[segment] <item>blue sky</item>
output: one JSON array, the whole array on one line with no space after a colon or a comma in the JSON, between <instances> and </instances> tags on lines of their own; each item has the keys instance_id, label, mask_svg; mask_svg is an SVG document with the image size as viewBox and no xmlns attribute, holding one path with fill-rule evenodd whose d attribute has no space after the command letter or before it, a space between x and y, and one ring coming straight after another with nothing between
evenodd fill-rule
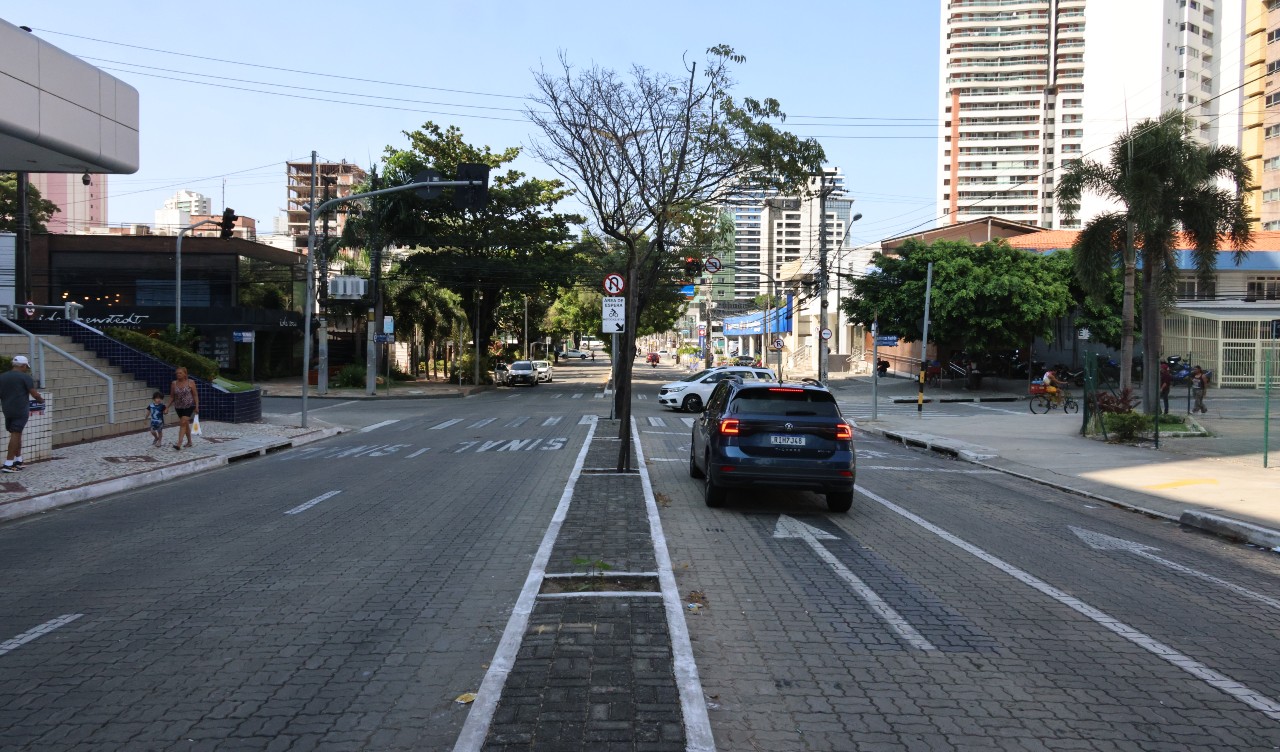
<instances>
[{"instance_id":1,"label":"blue sky","mask_svg":"<svg viewBox=\"0 0 1280 752\"><path fill-rule=\"evenodd\" d=\"M360 2L171 4L54 0L8 7L2 16L12 24L31 26L42 38L128 81L141 96L141 169L135 174L110 178L109 219L112 223L152 222L154 209L181 187L206 193L220 209L225 176L226 204L258 220L262 232L285 204L284 162L318 152L321 158L371 164L387 145L405 146L403 133L429 121L460 126L469 142L499 148L527 145L538 136L520 112L534 89L532 71L565 53L572 62L625 70L634 64L678 74L683 54L699 60L708 46L727 43L748 58L736 71L738 96L775 97L789 115L787 128L822 142L831 164L840 165L863 220L852 227L850 243L865 243L934 223L939 5L924 0L819 2L790 5L749 1L609 3L589 2ZM529 174L552 178L550 169L529 157L515 165Z\"/></svg>"}]
</instances>

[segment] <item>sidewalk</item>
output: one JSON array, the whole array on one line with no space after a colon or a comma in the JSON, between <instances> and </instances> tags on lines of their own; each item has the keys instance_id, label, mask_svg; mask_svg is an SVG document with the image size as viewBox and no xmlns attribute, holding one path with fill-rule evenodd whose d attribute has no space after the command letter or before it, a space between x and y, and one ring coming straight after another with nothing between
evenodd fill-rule
<instances>
[{"instance_id":1,"label":"sidewalk","mask_svg":"<svg viewBox=\"0 0 1280 752\"><path fill-rule=\"evenodd\" d=\"M1206 400L1210 412L1194 420L1212 434L1208 437L1161 437L1160 448L1111 444L1079 435L1082 415L1032 414L1027 407L1023 382L989 380L980 391L965 391L958 381L925 391L925 416L938 402L976 402L973 416L920 418L881 414L876 421L860 421L860 429L1113 505L1185 524L1268 548L1280 548L1280 394L1273 409L1269 468L1263 468L1263 393L1253 390L1211 390ZM888 377L879 383L879 404L916 401L916 381ZM871 399L870 376L832 380L839 399ZM993 407L1012 412L983 421L982 412ZM1175 413L1184 406L1176 397L1170 403Z\"/></svg>"}]
</instances>

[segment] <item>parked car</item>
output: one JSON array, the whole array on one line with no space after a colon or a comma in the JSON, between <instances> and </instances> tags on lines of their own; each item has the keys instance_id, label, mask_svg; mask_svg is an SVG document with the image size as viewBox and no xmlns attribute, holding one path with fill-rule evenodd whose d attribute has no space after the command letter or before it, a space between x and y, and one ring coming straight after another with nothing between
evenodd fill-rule
<instances>
[{"instance_id":1,"label":"parked car","mask_svg":"<svg viewBox=\"0 0 1280 752\"><path fill-rule=\"evenodd\" d=\"M576 349L568 349L560 352L560 359L579 359L584 360L589 357L589 353Z\"/></svg>"},{"instance_id":2,"label":"parked car","mask_svg":"<svg viewBox=\"0 0 1280 752\"><path fill-rule=\"evenodd\" d=\"M771 369L731 366L722 366L695 373L680 380L666 384L659 389L659 404L680 411L697 412L701 411L712 391L720 381L733 376L752 381L774 381L776 377Z\"/></svg>"},{"instance_id":3,"label":"parked car","mask_svg":"<svg viewBox=\"0 0 1280 752\"><path fill-rule=\"evenodd\" d=\"M759 360L757 356L745 355L738 355L740 356L735 356L731 362L733 365L744 366L754 366L757 362Z\"/></svg>"},{"instance_id":4,"label":"parked car","mask_svg":"<svg viewBox=\"0 0 1280 752\"><path fill-rule=\"evenodd\" d=\"M553 382L553 367L551 362L546 360L537 360L532 362L539 382Z\"/></svg>"},{"instance_id":5,"label":"parked car","mask_svg":"<svg viewBox=\"0 0 1280 752\"><path fill-rule=\"evenodd\" d=\"M734 377L720 380L693 428L688 466L689 476L703 480L704 503L712 508L722 505L730 488L757 488L763 486L812 491L825 495L829 511L843 513L852 507L856 477L856 460L851 424L844 419L831 392L813 380L794 383L766 383Z\"/></svg>"},{"instance_id":6,"label":"parked car","mask_svg":"<svg viewBox=\"0 0 1280 752\"><path fill-rule=\"evenodd\" d=\"M539 380L536 369L531 361L516 361L508 365L506 381L507 385L527 384L531 386L536 386L539 382Z\"/></svg>"}]
</instances>

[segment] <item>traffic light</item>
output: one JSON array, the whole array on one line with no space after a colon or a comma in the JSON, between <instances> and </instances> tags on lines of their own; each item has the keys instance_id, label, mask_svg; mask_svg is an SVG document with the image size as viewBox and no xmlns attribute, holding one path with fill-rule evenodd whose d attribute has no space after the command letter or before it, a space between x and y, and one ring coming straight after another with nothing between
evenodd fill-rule
<instances>
[{"instance_id":1,"label":"traffic light","mask_svg":"<svg viewBox=\"0 0 1280 752\"><path fill-rule=\"evenodd\" d=\"M702 264L701 260L694 257L686 257L685 262L685 272L687 277L696 277L702 272Z\"/></svg>"},{"instance_id":2,"label":"traffic light","mask_svg":"<svg viewBox=\"0 0 1280 752\"><path fill-rule=\"evenodd\" d=\"M231 208L226 208L223 213L220 225L221 228L220 237L224 239L231 238L233 233L235 223L239 218Z\"/></svg>"}]
</instances>

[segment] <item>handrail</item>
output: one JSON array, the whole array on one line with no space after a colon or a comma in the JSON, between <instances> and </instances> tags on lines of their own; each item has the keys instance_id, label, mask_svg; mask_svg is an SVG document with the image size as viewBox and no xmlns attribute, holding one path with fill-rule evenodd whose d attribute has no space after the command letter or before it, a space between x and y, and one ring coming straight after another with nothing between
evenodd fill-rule
<instances>
[{"instance_id":1,"label":"handrail","mask_svg":"<svg viewBox=\"0 0 1280 752\"><path fill-rule=\"evenodd\" d=\"M32 357L36 359L38 370L38 382L37 386L43 388L45 380L45 375L44 362L40 355L36 335L20 326L5 316L0 313L0 321L6 324L21 334L27 336L29 341L29 351Z\"/></svg>"},{"instance_id":2,"label":"handrail","mask_svg":"<svg viewBox=\"0 0 1280 752\"><path fill-rule=\"evenodd\" d=\"M0 320L16 330L28 336L32 343L32 353L39 352L40 381L43 388L47 388L45 381L45 366L46 360L42 350L47 347L71 361L82 368L105 380L107 384L107 415L108 423L115 424L115 394L113 377L88 364L54 344L37 337L4 316L0 316Z\"/></svg>"}]
</instances>

